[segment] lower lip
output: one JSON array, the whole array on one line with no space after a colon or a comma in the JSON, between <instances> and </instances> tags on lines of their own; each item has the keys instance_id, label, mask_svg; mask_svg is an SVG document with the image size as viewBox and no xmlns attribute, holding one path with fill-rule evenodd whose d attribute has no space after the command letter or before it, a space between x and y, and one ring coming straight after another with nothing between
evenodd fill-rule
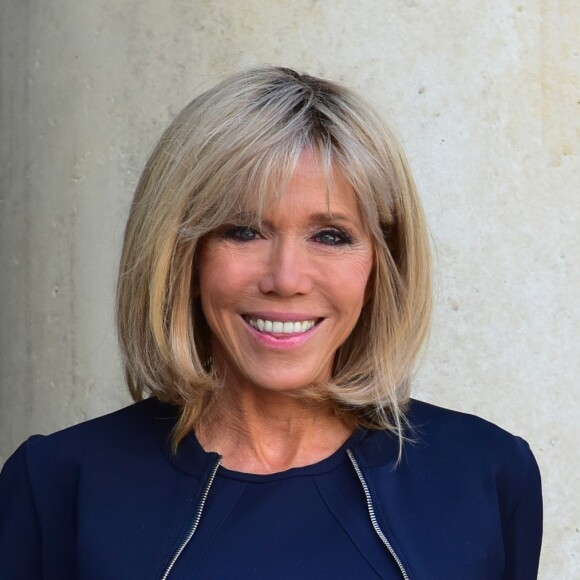
<instances>
[{"instance_id":1,"label":"lower lip","mask_svg":"<svg viewBox=\"0 0 580 580\"><path fill-rule=\"evenodd\" d=\"M305 343L312 337L322 323L317 323L314 327L303 333L295 334L284 334L262 333L253 327L242 317L243 322L250 333L254 338L262 344L270 348L281 350L287 350L297 348L301 346Z\"/></svg>"}]
</instances>

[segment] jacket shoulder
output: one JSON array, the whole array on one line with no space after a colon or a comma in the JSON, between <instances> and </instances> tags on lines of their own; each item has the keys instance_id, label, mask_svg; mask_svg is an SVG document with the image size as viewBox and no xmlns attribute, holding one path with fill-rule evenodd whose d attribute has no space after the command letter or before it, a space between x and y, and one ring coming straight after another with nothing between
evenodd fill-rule
<instances>
[{"instance_id":1,"label":"jacket shoulder","mask_svg":"<svg viewBox=\"0 0 580 580\"><path fill-rule=\"evenodd\" d=\"M411 463L428 464L439 471L447 469L462 473L466 476L481 477L484 473L493 478L498 487L513 494L509 501L515 503L520 492L534 479L539 486L540 475L538 465L528 444L524 439L509 432L489 421L471 414L447 409L413 399L407 416L411 427L411 440L405 449L405 454Z\"/></svg>"},{"instance_id":2,"label":"jacket shoulder","mask_svg":"<svg viewBox=\"0 0 580 580\"><path fill-rule=\"evenodd\" d=\"M498 565L502 568L501 577L513 579L536 578L542 533L542 499L540 471L527 441L480 417L413 400L408 409L409 441L405 443L402 460L390 470L374 469L376 485L389 498L389 506L401 504L403 508L395 521L410 516L409 536L436 549L437 557L448 567L446 577L469 578L498 577ZM420 555L413 561L415 574L420 576L421 565L427 578L433 560ZM412 544L407 551L412 554Z\"/></svg>"},{"instance_id":3,"label":"jacket shoulder","mask_svg":"<svg viewBox=\"0 0 580 580\"><path fill-rule=\"evenodd\" d=\"M141 454L151 455L152 449L166 447L179 412L177 408L161 403L154 397L102 416L64 429L49 435L33 435L22 447L26 447L27 461L41 470L44 465L53 469L58 466L75 465L104 462L110 464L116 460L123 461L129 456L137 457Z\"/></svg>"},{"instance_id":4,"label":"jacket shoulder","mask_svg":"<svg viewBox=\"0 0 580 580\"><path fill-rule=\"evenodd\" d=\"M526 443L521 438L510 433L492 422L472 414L448 409L418 400L412 400L407 415L411 433L410 438L419 444L447 446L454 448L465 448L469 451L474 451L477 447L482 453L486 450L500 451L528 447Z\"/></svg>"}]
</instances>

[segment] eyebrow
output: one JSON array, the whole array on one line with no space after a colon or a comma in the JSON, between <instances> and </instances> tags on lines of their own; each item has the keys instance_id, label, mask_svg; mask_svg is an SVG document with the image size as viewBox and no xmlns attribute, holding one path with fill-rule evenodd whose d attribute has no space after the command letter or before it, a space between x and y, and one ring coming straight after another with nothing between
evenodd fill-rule
<instances>
[{"instance_id":1,"label":"eyebrow","mask_svg":"<svg viewBox=\"0 0 580 580\"><path fill-rule=\"evenodd\" d=\"M310 221L313 223L330 224L335 222L358 223L358 218L355 220L351 217L345 214L339 213L326 212L324 213L317 213L310 216Z\"/></svg>"}]
</instances>

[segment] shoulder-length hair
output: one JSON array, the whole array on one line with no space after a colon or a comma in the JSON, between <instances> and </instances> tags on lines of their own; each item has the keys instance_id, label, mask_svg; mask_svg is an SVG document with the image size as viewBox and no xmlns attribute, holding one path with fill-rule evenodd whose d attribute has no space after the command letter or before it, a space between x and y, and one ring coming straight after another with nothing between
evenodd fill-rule
<instances>
[{"instance_id":1,"label":"shoulder-length hair","mask_svg":"<svg viewBox=\"0 0 580 580\"><path fill-rule=\"evenodd\" d=\"M372 235L374 262L368 288L369 296L353 331L336 353L331 382L305 390L305 396L332 404L338 412L352 416L359 426L390 430L402 440L412 372L428 331L431 308L431 266L429 238L417 190L401 146L370 107L349 90L334 83L283 68L263 67L234 74L191 101L166 129L150 157L137 186L125 233L117 290L117 325L126 379L133 398L140 401L146 392L183 409L174 433L174 447L198 422L220 386L212 367L209 330L201 310L196 277L196 254L200 240L248 206L262 208L272 195L280 195L293 172L301 152L308 148L318 153L329 179L333 169L341 171L352 187Z\"/></svg>"}]
</instances>

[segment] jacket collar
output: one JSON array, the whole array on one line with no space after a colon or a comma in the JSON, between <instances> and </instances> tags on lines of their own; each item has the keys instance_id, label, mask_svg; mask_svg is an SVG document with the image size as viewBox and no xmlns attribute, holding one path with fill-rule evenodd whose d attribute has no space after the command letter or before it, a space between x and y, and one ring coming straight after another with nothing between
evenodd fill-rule
<instances>
[{"instance_id":1,"label":"jacket collar","mask_svg":"<svg viewBox=\"0 0 580 580\"><path fill-rule=\"evenodd\" d=\"M367 430L365 436L351 450L362 464L367 467L375 467L381 465L390 464L394 467L397 460L399 448L399 443L397 437L388 431Z\"/></svg>"},{"instance_id":2,"label":"jacket collar","mask_svg":"<svg viewBox=\"0 0 580 580\"><path fill-rule=\"evenodd\" d=\"M198 477L203 477L213 467L220 457L218 453L212 452L206 452L201 446L193 433L189 433L180 443L177 452L173 453L170 447L168 450L169 454L169 458L172 464L185 473Z\"/></svg>"}]
</instances>

